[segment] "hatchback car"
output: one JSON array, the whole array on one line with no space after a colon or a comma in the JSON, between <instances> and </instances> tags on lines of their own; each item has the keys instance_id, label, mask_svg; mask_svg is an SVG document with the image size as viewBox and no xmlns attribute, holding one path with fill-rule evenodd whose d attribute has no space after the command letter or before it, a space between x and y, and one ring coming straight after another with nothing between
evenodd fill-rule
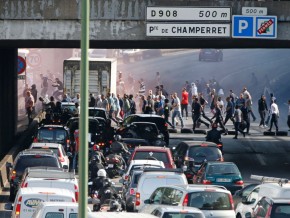
<instances>
[{"instance_id":1,"label":"hatchback car","mask_svg":"<svg viewBox=\"0 0 290 218\"><path fill-rule=\"evenodd\" d=\"M32 143L30 147L28 148L33 149L47 149L51 150L57 155L62 166L63 168L65 165L69 167L70 165L69 156L71 156L71 154L70 152L66 153L61 144L55 143Z\"/></svg>"},{"instance_id":2,"label":"hatchback car","mask_svg":"<svg viewBox=\"0 0 290 218\"><path fill-rule=\"evenodd\" d=\"M195 141L182 141L175 147L173 147L173 158L175 162L177 168L181 168L186 167L185 172L185 174L190 182L191 178L192 180L193 175L193 171L197 171L201 165L205 160L208 161L224 161L222 153L219 148L216 144L211 142Z\"/></svg>"},{"instance_id":3,"label":"hatchback car","mask_svg":"<svg viewBox=\"0 0 290 218\"><path fill-rule=\"evenodd\" d=\"M159 186L144 203L146 205L138 212L145 213L152 213L157 207L166 205L194 207L199 209L202 211L206 218L216 217L221 218L234 218L235 214L232 196L230 192L222 186L208 185L168 185L166 186Z\"/></svg>"},{"instance_id":4,"label":"hatchback car","mask_svg":"<svg viewBox=\"0 0 290 218\"><path fill-rule=\"evenodd\" d=\"M14 161L13 166L12 164L7 162L6 165L9 169L10 194L9 199L10 201L14 201L14 199L18 190L19 183L26 168L30 167L41 166L53 167L62 168L58 158L53 152L53 151L45 149L46 150L40 149L26 149L26 150L19 152Z\"/></svg>"},{"instance_id":5,"label":"hatchback car","mask_svg":"<svg viewBox=\"0 0 290 218\"><path fill-rule=\"evenodd\" d=\"M290 199L281 198L277 198L263 197L257 204L254 208L253 211L252 216L250 213L246 214L246 218L289 218L290 216Z\"/></svg>"},{"instance_id":6,"label":"hatchback car","mask_svg":"<svg viewBox=\"0 0 290 218\"><path fill-rule=\"evenodd\" d=\"M176 166L173 160L172 154L170 149L166 147L144 146L146 147L138 146L140 147L136 147L131 156L130 161L133 160L149 159L153 159L158 160L163 162L166 168L176 168Z\"/></svg>"},{"instance_id":7,"label":"hatchback car","mask_svg":"<svg viewBox=\"0 0 290 218\"><path fill-rule=\"evenodd\" d=\"M199 53L199 61L205 60L218 61L222 61L223 59L223 53L222 49L201 49Z\"/></svg>"},{"instance_id":8,"label":"hatchback car","mask_svg":"<svg viewBox=\"0 0 290 218\"><path fill-rule=\"evenodd\" d=\"M205 218L205 217L202 211L196 208L190 207L185 207L171 206L167 205L169 206L161 206L156 208L151 214L157 217L162 218Z\"/></svg>"},{"instance_id":9,"label":"hatchback car","mask_svg":"<svg viewBox=\"0 0 290 218\"><path fill-rule=\"evenodd\" d=\"M120 127L116 132L117 134L121 135L122 138L128 138L143 139L147 141L149 142L147 143L156 146L164 146L166 145L163 134L160 134L160 133L155 123L149 122L134 122L130 124L129 125Z\"/></svg>"},{"instance_id":10,"label":"hatchback car","mask_svg":"<svg viewBox=\"0 0 290 218\"><path fill-rule=\"evenodd\" d=\"M168 125L163 117L157 115L147 114L132 114L125 118L120 124L120 129L124 128L129 125L135 122L148 122L155 123L157 127L161 134L163 134L164 138L164 140L168 146L169 144L169 138Z\"/></svg>"},{"instance_id":11,"label":"hatchback car","mask_svg":"<svg viewBox=\"0 0 290 218\"><path fill-rule=\"evenodd\" d=\"M70 142L69 133L67 127L65 127L61 125L45 125L40 127L39 127L37 132L34 138L33 142L38 142L43 143L47 142L52 143L57 143L62 144L65 151L68 151L70 146Z\"/></svg>"},{"instance_id":12,"label":"hatchback car","mask_svg":"<svg viewBox=\"0 0 290 218\"><path fill-rule=\"evenodd\" d=\"M223 186L227 188L232 193L243 188L244 187L244 183L240 172L238 168L235 163L231 162L223 162L209 161L211 162L207 162L203 163L199 170L196 173L193 178L193 183L198 184L210 184Z\"/></svg>"}]
</instances>

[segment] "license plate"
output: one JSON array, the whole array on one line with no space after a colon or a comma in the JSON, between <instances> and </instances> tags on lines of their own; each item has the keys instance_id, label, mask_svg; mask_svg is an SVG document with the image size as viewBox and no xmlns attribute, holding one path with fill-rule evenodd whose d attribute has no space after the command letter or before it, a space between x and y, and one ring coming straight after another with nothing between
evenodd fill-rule
<instances>
[{"instance_id":1,"label":"license plate","mask_svg":"<svg viewBox=\"0 0 290 218\"><path fill-rule=\"evenodd\" d=\"M215 181L220 182L231 182L231 179L225 178L219 178Z\"/></svg>"},{"instance_id":2,"label":"license plate","mask_svg":"<svg viewBox=\"0 0 290 218\"><path fill-rule=\"evenodd\" d=\"M108 168L113 168L115 166L112 164L108 164Z\"/></svg>"}]
</instances>

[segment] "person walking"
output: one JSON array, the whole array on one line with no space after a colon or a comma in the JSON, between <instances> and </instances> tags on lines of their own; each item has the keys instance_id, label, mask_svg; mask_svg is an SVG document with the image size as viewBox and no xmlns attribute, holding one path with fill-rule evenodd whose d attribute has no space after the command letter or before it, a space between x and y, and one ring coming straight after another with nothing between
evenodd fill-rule
<instances>
[{"instance_id":1,"label":"person walking","mask_svg":"<svg viewBox=\"0 0 290 218\"><path fill-rule=\"evenodd\" d=\"M287 131L290 131L290 100L288 100L288 116L287 123L289 130Z\"/></svg>"},{"instance_id":2,"label":"person walking","mask_svg":"<svg viewBox=\"0 0 290 218\"><path fill-rule=\"evenodd\" d=\"M234 110L234 106L232 100L231 102L231 97L228 97L226 98L227 104L225 111L226 115L224 122L224 125L226 125L227 121L230 119L233 123L234 126L234 122L235 122L233 118Z\"/></svg>"},{"instance_id":3,"label":"person walking","mask_svg":"<svg viewBox=\"0 0 290 218\"><path fill-rule=\"evenodd\" d=\"M240 110L242 111L242 120L240 125L240 129L244 130L245 128L246 130L246 134L249 135L250 135L249 131L250 125L250 115L249 117L250 112L248 107L247 106L245 102L244 106L242 106Z\"/></svg>"},{"instance_id":4,"label":"person walking","mask_svg":"<svg viewBox=\"0 0 290 218\"><path fill-rule=\"evenodd\" d=\"M198 122L205 124L207 127L208 129L210 125L204 121L200 119L202 108L201 104L199 102L197 97L196 96L193 100L192 107L192 113L193 127L193 131L194 131Z\"/></svg>"},{"instance_id":5,"label":"person walking","mask_svg":"<svg viewBox=\"0 0 290 218\"><path fill-rule=\"evenodd\" d=\"M266 127L265 122L266 112L268 111L267 102L266 104L266 99L265 95L261 95L261 97L258 102L258 109L260 116L261 120L259 126L259 127L264 128Z\"/></svg>"},{"instance_id":6,"label":"person walking","mask_svg":"<svg viewBox=\"0 0 290 218\"><path fill-rule=\"evenodd\" d=\"M31 87L31 95L32 95L34 99L33 114L36 114L35 106L37 101L38 92L36 88L36 86L34 83Z\"/></svg>"},{"instance_id":7,"label":"person walking","mask_svg":"<svg viewBox=\"0 0 290 218\"><path fill-rule=\"evenodd\" d=\"M274 124L276 128L276 132L278 132L279 128L278 127L279 109L277 104L276 104L275 100L271 100L271 114L270 127L268 131L271 132L273 124Z\"/></svg>"},{"instance_id":8,"label":"person walking","mask_svg":"<svg viewBox=\"0 0 290 218\"><path fill-rule=\"evenodd\" d=\"M89 99L89 107L95 107L96 103L96 101L93 94L91 93L90 92Z\"/></svg>"},{"instance_id":9,"label":"person walking","mask_svg":"<svg viewBox=\"0 0 290 218\"><path fill-rule=\"evenodd\" d=\"M214 122L207 116L206 116L205 112L205 108L208 103L203 96L203 93L199 93L199 102L201 105L201 116L212 124Z\"/></svg>"},{"instance_id":10,"label":"person walking","mask_svg":"<svg viewBox=\"0 0 290 218\"><path fill-rule=\"evenodd\" d=\"M64 90L63 84L60 80L59 78L55 78L55 82L53 83L56 83L51 85L54 87L56 87L56 89L53 93L53 95L57 101L58 101L62 100L58 97L61 95L63 95L63 88Z\"/></svg>"},{"instance_id":11,"label":"person walking","mask_svg":"<svg viewBox=\"0 0 290 218\"><path fill-rule=\"evenodd\" d=\"M220 106L216 101L215 106L215 113L213 117L211 119L212 121L215 117L215 119L214 123L219 124L221 128L222 128L225 135L229 134L228 133L228 131L225 127L223 123L223 119L221 110Z\"/></svg>"},{"instance_id":12,"label":"person walking","mask_svg":"<svg viewBox=\"0 0 290 218\"><path fill-rule=\"evenodd\" d=\"M44 74L40 74L40 77L42 81L41 84L41 97L43 97L47 94L48 88L48 80L51 80L47 78L49 77L42 75Z\"/></svg>"},{"instance_id":13,"label":"person walking","mask_svg":"<svg viewBox=\"0 0 290 218\"><path fill-rule=\"evenodd\" d=\"M188 118L188 95L189 97L188 91L187 93L185 86L182 91L182 95L181 108L181 114L183 118L184 116L183 110L184 111L185 109L186 121Z\"/></svg>"},{"instance_id":14,"label":"person walking","mask_svg":"<svg viewBox=\"0 0 290 218\"><path fill-rule=\"evenodd\" d=\"M177 95L176 91L173 95L173 102L172 109L173 107L172 122L173 128L175 128L175 118L176 116L179 117L181 124L181 128L183 128L184 127L183 120L181 116L181 109L180 100L177 96Z\"/></svg>"},{"instance_id":15,"label":"person walking","mask_svg":"<svg viewBox=\"0 0 290 218\"><path fill-rule=\"evenodd\" d=\"M25 102L25 106L28 119L28 124L29 126L32 122L33 118L32 118L34 103L34 99L31 93L31 91L27 91L26 93Z\"/></svg>"},{"instance_id":16,"label":"person walking","mask_svg":"<svg viewBox=\"0 0 290 218\"><path fill-rule=\"evenodd\" d=\"M173 127L174 126L170 123L169 118L170 113L171 109L171 107L169 103L169 99L165 99L164 102L164 118L166 123L171 126L172 129Z\"/></svg>"},{"instance_id":17,"label":"person walking","mask_svg":"<svg viewBox=\"0 0 290 218\"><path fill-rule=\"evenodd\" d=\"M270 121L271 115L271 107L272 101L278 102L276 100L276 98L273 93L270 93L270 103L268 113L267 120L265 122L266 125L268 125Z\"/></svg>"},{"instance_id":18,"label":"person walking","mask_svg":"<svg viewBox=\"0 0 290 218\"><path fill-rule=\"evenodd\" d=\"M235 107L234 117L235 121L235 137L232 139L238 139L238 132L240 132L245 138L245 133L240 129L240 125L242 120L242 110L241 112L240 107L238 103Z\"/></svg>"}]
</instances>

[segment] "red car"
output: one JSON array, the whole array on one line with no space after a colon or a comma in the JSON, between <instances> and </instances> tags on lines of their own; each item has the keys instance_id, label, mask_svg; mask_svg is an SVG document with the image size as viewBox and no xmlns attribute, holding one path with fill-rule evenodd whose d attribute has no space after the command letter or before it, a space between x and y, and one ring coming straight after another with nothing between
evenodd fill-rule
<instances>
[{"instance_id":1,"label":"red car","mask_svg":"<svg viewBox=\"0 0 290 218\"><path fill-rule=\"evenodd\" d=\"M164 147L148 146L144 147L140 146L138 147L136 147L134 151L133 151L130 159L129 162L132 160L149 159L158 160L163 162L166 168L176 168L176 166L173 160L173 157L170 148Z\"/></svg>"}]
</instances>

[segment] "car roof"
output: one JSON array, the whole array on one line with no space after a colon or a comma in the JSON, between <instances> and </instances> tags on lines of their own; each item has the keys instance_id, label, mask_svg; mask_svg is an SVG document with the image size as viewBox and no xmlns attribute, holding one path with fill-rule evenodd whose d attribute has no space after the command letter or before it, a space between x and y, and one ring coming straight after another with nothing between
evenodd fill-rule
<instances>
[{"instance_id":1,"label":"car roof","mask_svg":"<svg viewBox=\"0 0 290 218\"><path fill-rule=\"evenodd\" d=\"M194 212L203 213L200 209L193 207L176 206L171 206L163 205L161 206L156 207L156 209L160 210L158 211L167 212L182 212L180 211Z\"/></svg>"},{"instance_id":2,"label":"car roof","mask_svg":"<svg viewBox=\"0 0 290 218\"><path fill-rule=\"evenodd\" d=\"M234 162L230 162L218 161L208 161L206 162L210 165L236 165Z\"/></svg>"},{"instance_id":3,"label":"car roof","mask_svg":"<svg viewBox=\"0 0 290 218\"><path fill-rule=\"evenodd\" d=\"M62 147L62 145L58 143L54 143L40 142L35 142L33 143L32 143L30 147L32 148L37 147L41 148L42 147L57 148L59 148L61 145Z\"/></svg>"},{"instance_id":4,"label":"car roof","mask_svg":"<svg viewBox=\"0 0 290 218\"><path fill-rule=\"evenodd\" d=\"M61 105L70 105L75 106L75 103L73 102L61 102Z\"/></svg>"},{"instance_id":5,"label":"car roof","mask_svg":"<svg viewBox=\"0 0 290 218\"><path fill-rule=\"evenodd\" d=\"M49 171L49 173L44 173L41 171L31 171L28 173L28 177L31 178L36 178L43 179L41 178L47 179L47 178L64 179L76 179L75 174L73 172L57 171Z\"/></svg>"},{"instance_id":6,"label":"car roof","mask_svg":"<svg viewBox=\"0 0 290 218\"><path fill-rule=\"evenodd\" d=\"M195 146L197 147L203 145L211 146L214 147L218 147L215 143L211 142L203 141L183 141L178 144L184 143L191 147L191 146Z\"/></svg>"},{"instance_id":7,"label":"car roof","mask_svg":"<svg viewBox=\"0 0 290 218\"><path fill-rule=\"evenodd\" d=\"M152 151L165 152L170 151L170 148L166 147L162 147L150 146L138 146L140 147L135 147L135 151L137 152L138 151Z\"/></svg>"},{"instance_id":8,"label":"car roof","mask_svg":"<svg viewBox=\"0 0 290 218\"><path fill-rule=\"evenodd\" d=\"M54 152L48 149L26 149L22 151L18 154L23 155L37 155L35 154L44 155L51 155L55 156Z\"/></svg>"},{"instance_id":9,"label":"car roof","mask_svg":"<svg viewBox=\"0 0 290 218\"><path fill-rule=\"evenodd\" d=\"M156 124L152 122L133 122L130 124L138 124L136 125L141 124L153 125L156 126Z\"/></svg>"},{"instance_id":10,"label":"car roof","mask_svg":"<svg viewBox=\"0 0 290 218\"><path fill-rule=\"evenodd\" d=\"M144 117L153 117L160 118L164 119L164 118L158 115L152 114L136 114L132 115L129 116L133 116Z\"/></svg>"},{"instance_id":11,"label":"car roof","mask_svg":"<svg viewBox=\"0 0 290 218\"><path fill-rule=\"evenodd\" d=\"M38 167L30 167L26 168L26 170L25 171L30 173L31 172L36 172L41 171L42 173L49 172L59 171L62 172L66 172L66 170L62 168L54 167L40 166L36 166Z\"/></svg>"},{"instance_id":12,"label":"car roof","mask_svg":"<svg viewBox=\"0 0 290 218\"><path fill-rule=\"evenodd\" d=\"M144 164L148 164L159 165L163 165L165 164L161 161L155 160L149 160L141 159L139 160L132 160L130 164L131 165L136 165L140 164L138 165Z\"/></svg>"},{"instance_id":13,"label":"car roof","mask_svg":"<svg viewBox=\"0 0 290 218\"><path fill-rule=\"evenodd\" d=\"M24 187L26 188L21 188L19 189L19 193L26 194L57 194L57 195L59 194L72 195L74 198L75 194L72 191L68 189L54 188L49 187L45 187L45 189L42 187Z\"/></svg>"},{"instance_id":14,"label":"car roof","mask_svg":"<svg viewBox=\"0 0 290 218\"><path fill-rule=\"evenodd\" d=\"M103 108L95 107L88 107L88 109L89 109L101 110L105 112L107 111Z\"/></svg>"},{"instance_id":15,"label":"car roof","mask_svg":"<svg viewBox=\"0 0 290 218\"><path fill-rule=\"evenodd\" d=\"M50 128L55 128L66 129L66 127L62 125L44 125L40 127L39 128L39 129Z\"/></svg>"},{"instance_id":16,"label":"car roof","mask_svg":"<svg viewBox=\"0 0 290 218\"><path fill-rule=\"evenodd\" d=\"M208 190L212 191L215 190L223 192L229 193L231 192L224 187L225 186L213 185L208 185L194 184L191 184L187 185L165 185L161 187L173 187L178 189L181 190L188 192L197 191L203 191Z\"/></svg>"}]
</instances>

